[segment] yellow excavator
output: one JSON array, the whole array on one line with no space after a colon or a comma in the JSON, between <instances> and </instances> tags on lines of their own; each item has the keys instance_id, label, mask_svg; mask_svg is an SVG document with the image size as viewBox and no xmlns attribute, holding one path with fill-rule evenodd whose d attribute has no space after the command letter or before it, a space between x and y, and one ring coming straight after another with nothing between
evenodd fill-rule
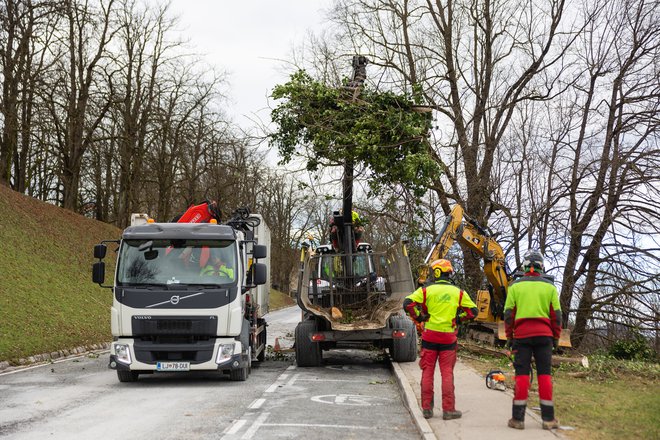
<instances>
[{"instance_id":1,"label":"yellow excavator","mask_svg":"<svg viewBox=\"0 0 660 440\"><path fill-rule=\"evenodd\" d=\"M501 246L486 229L468 216L460 205L455 205L435 239L420 271L418 285L424 285L428 278L430 262L445 257L452 245L457 242L478 255L483 259L483 271L489 283L488 290L478 290L476 301L478 311L478 315L468 329L468 337L486 342L494 345L501 341L506 341L503 316L508 285L514 280L514 275L507 272L504 252ZM569 330L562 329L559 345L563 347L571 347Z\"/></svg>"}]
</instances>

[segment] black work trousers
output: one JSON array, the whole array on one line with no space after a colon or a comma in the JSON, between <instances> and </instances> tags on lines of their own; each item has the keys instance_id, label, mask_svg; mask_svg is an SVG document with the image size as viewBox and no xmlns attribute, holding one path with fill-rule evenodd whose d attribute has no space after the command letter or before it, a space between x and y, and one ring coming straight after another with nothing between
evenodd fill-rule
<instances>
[{"instance_id":1,"label":"black work trousers","mask_svg":"<svg viewBox=\"0 0 660 440\"><path fill-rule=\"evenodd\" d=\"M516 376L524 375L529 377L531 370L532 355L536 363L537 375L550 375L552 370L551 365L553 345L553 338L549 336L537 336L533 337L520 339L514 339L513 347L514 359L513 363Z\"/></svg>"}]
</instances>

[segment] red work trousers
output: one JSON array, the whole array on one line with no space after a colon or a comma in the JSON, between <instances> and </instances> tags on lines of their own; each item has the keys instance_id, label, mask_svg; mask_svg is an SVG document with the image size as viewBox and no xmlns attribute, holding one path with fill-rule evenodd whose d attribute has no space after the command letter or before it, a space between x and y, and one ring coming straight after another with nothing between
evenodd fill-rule
<instances>
[{"instance_id":1,"label":"red work trousers","mask_svg":"<svg viewBox=\"0 0 660 440\"><path fill-rule=\"evenodd\" d=\"M422 348L420 355L420 368L422 369L421 388L422 409L430 409L433 407L434 393L434 372L436 363L439 359L439 369L441 374L442 406L443 412L450 411L455 411L454 376L453 373L456 360L456 347L454 344L454 348L449 350L435 350Z\"/></svg>"}]
</instances>

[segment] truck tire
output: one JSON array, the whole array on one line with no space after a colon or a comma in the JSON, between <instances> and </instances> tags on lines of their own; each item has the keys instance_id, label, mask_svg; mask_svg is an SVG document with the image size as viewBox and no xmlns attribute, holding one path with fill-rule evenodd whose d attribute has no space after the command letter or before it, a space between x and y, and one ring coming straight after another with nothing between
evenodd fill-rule
<instances>
[{"instance_id":1,"label":"truck tire","mask_svg":"<svg viewBox=\"0 0 660 440\"><path fill-rule=\"evenodd\" d=\"M300 367L313 367L320 366L322 358L322 352L319 343L313 342L312 343L311 336L317 329L317 323L313 320L306 320L301 322L296 326L295 333L295 344L296 364Z\"/></svg>"},{"instance_id":2,"label":"truck tire","mask_svg":"<svg viewBox=\"0 0 660 440\"><path fill-rule=\"evenodd\" d=\"M125 370L117 370L117 376L119 381L122 382L134 382L138 381L139 373L135 371Z\"/></svg>"},{"instance_id":3,"label":"truck tire","mask_svg":"<svg viewBox=\"0 0 660 440\"><path fill-rule=\"evenodd\" d=\"M230 370L230 380L235 381L246 381L248 377L249 373L249 366L248 368L247 366L239 369L234 369Z\"/></svg>"},{"instance_id":4,"label":"truck tire","mask_svg":"<svg viewBox=\"0 0 660 440\"><path fill-rule=\"evenodd\" d=\"M390 319L391 327L394 328L403 329L406 333L405 337L401 339L393 339L390 354L393 361L398 362L412 362L416 360L417 356L417 336L415 326L409 318L402 316L395 316Z\"/></svg>"}]
</instances>

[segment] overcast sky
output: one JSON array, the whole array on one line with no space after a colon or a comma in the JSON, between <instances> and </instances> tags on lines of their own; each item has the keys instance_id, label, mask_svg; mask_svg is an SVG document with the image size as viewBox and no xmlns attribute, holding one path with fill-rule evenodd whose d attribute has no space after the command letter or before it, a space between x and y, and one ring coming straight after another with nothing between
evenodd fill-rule
<instances>
[{"instance_id":1,"label":"overcast sky","mask_svg":"<svg viewBox=\"0 0 660 440\"><path fill-rule=\"evenodd\" d=\"M197 51L205 55L205 59L219 70L229 72L230 92L229 112L236 123L245 128L253 125L248 118L254 119L255 112L264 122L269 121L269 112L265 110L268 102L267 97L275 85L287 79L283 71L283 60L287 60L294 45L300 44L309 30L317 30L323 26L326 10L330 7L332 0L245 0L241 1L219 0L171 0L171 13L179 17L179 24L184 36Z\"/></svg>"}]
</instances>

